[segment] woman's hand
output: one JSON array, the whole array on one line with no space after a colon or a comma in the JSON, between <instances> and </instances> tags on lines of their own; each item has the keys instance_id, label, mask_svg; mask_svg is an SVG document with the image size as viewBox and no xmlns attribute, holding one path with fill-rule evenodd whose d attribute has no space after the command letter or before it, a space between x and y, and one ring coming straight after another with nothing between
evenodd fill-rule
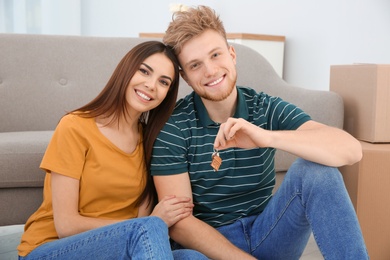
<instances>
[{"instance_id":1,"label":"woman's hand","mask_svg":"<svg viewBox=\"0 0 390 260\"><path fill-rule=\"evenodd\" d=\"M168 227L170 227L180 220L187 217L191 215L194 206L192 202L191 203L191 198L185 197L177 197L174 195L169 196L165 196L154 208L150 215L159 217L166 223Z\"/></svg>"}]
</instances>

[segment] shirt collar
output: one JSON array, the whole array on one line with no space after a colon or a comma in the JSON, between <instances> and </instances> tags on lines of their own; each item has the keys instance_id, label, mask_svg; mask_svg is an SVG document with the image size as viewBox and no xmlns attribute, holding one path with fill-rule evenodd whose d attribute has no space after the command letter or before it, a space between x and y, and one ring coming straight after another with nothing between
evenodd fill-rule
<instances>
[{"instance_id":1,"label":"shirt collar","mask_svg":"<svg viewBox=\"0 0 390 260\"><path fill-rule=\"evenodd\" d=\"M202 100L198 94L194 93L194 103L195 109L197 112L200 122L203 127L214 126L219 124L211 120L205 107L202 101ZM248 121L249 115L248 109L244 94L241 88L237 87L237 105L236 110L233 117L236 118L242 118Z\"/></svg>"}]
</instances>

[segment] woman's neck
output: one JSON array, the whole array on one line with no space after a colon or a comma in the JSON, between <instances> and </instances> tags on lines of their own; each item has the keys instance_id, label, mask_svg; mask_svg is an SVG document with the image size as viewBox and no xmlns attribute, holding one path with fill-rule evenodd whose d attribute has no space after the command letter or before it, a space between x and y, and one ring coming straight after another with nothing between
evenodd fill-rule
<instances>
[{"instance_id":1,"label":"woman's neck","mask_svg":"<svg viewBox=\"0 0 390 260\"><path fill-rule=\"evenodd\" d=\"M128 117L126 121L125 118L121 118L117 119L112 117L101 117L95 119L98 128L100 132L116 146L124 152L129 154L133 152L136 148L138 144L140 139L139 125L138 116L136 119Z\"/></svg>"}]
</instances>

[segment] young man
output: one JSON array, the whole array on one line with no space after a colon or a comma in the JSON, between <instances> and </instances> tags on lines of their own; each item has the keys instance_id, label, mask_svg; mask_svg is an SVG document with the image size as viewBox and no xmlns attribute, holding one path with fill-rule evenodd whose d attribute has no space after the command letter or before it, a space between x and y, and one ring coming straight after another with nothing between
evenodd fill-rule
<instances>
[{"instance_id":1,"label":"young man","mask_svg":"<svg viewBox=\"0 0 390 260\"><path fill-rule=\"evenodd\" d=\"M193 88L194 92L178 102L174 112L155 142L151 170L159 198L169 194L180 196L192 196L195 205L194 214L178 222L170 228L170 236L179 245L199 251L213 259L299 259L312 231L322 253L326 259L368 259L367 252L356 215L347 193L340 173L336 167L355 163L361 159L362 153L359 142L346 132L314 121L300 109L278 98L236 86L236 54L234 48L228 45L224 28L218 16L208 7L201 6L177 13L169 26L164 39L165 44L173 46L181 64L183 78ZM275 148L287 151L301 157L290 168L276 194L271 196L275 181L274 160ZM218 170L219 158L223 161Z\"/></svg>"}]
</instances>

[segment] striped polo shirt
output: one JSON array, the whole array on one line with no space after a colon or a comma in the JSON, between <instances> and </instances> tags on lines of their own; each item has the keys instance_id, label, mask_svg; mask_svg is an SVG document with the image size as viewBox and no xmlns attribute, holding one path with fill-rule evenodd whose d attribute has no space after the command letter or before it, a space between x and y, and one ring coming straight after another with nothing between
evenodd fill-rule
<instances>
[{"instance_id":1,"label":"striped polo shirt","mask_svg":"<svg viewBox=\"0 0 390 260\"><path fill-rule=\"evenodd\" d=\"M210 165L213 151L213 144L220 125L211 120L201 99L198 95L193 92L177 102L174 112L160 133L154 145L151 167L151 175L171 175L189 172L195 207L193 215L214 227L217 227L231 223L243 217L261 213L270 199L275 182L274 158L275 148L262 148L250 149L232 148L219 151L219 155L222 159L222 165L216 173ZM237 87L238 93L238 102L234 117L244 119L264 129L271 130L295 130L302 124L311 118L299 108L276 97L270 96L262 92L258 93L254 90L249 88Z\"/></svg>"}]
</instances>

